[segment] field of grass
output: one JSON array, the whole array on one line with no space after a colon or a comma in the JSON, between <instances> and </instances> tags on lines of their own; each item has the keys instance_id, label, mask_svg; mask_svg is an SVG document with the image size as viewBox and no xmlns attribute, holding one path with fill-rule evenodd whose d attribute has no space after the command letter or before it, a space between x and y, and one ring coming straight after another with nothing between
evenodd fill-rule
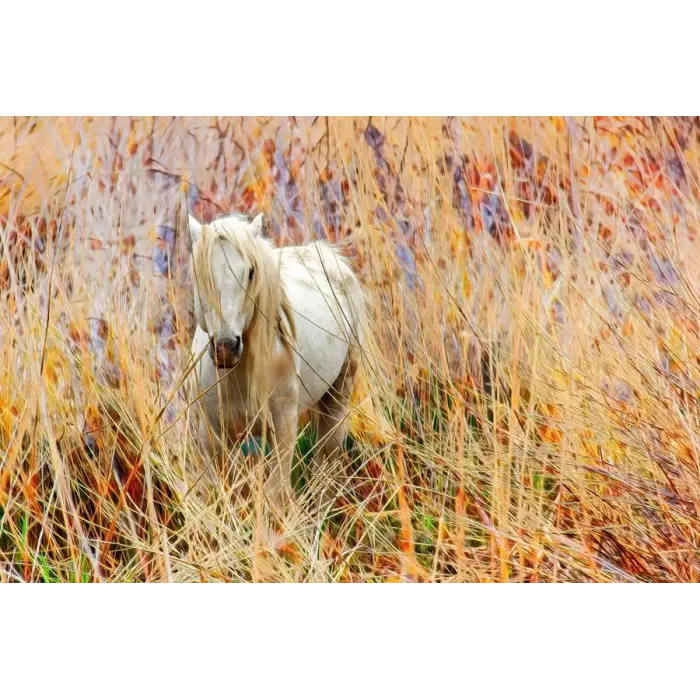
<instances>
[{"instance_id":1,"label":"field of grass","mask_svg":"<svg viewBox=\"0 0 700 700\"><path fill-rule=\"evenodd\" d=\"M0 581L695 581L700 575L700 121L691 118L345 119L308 118L0 119ZM251 494L233 500L227 480L205 489L199 478L207 464L187 411L197 393L188 370L193 318L186 244L173 231L175 199L186 188L194 215L205 221L232 210L267 214L270 236L279 243L351 237L347 251L369 295L374 340L363 356L364 386L356 401L372 402L375 413L355 415L347 452L329 473L338 495L322 528L304 463L314 437L308 429L300 436L296 471L298 508L288 516L283 547L271 548L260 534L265 507L259 495L264 462L249 445L231 455Z\"/></svg>"}]
</instances>

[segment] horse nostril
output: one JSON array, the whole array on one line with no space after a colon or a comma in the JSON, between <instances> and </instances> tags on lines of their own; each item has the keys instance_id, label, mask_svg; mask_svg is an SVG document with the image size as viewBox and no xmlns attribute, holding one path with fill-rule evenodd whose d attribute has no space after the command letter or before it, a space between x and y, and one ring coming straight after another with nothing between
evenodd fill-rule
<instances>
[{"instance_id":1,"label":"horse nostril","mask_svg":"<svg viewBox=\"0 0 700 700\"><path fill-rule=\"evenodd\" d=\"M239 355L241 352L241 337L237 335L234 339L233 344L233 350L234 354Z\"/></svg>"}]
</instances>

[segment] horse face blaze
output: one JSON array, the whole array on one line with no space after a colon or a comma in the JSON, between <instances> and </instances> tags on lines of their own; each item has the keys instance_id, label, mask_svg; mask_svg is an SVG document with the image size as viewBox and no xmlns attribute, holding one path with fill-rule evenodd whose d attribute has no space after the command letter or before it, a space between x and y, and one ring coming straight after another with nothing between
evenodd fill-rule
<instances>
[{"instance_id":1,"label":"horse face blaze","mask_svg":"<svg viewBox=\"0 0 700 700\"><path fill-rule=\"evenodd\" d=\"M210 353L213 361L220 367L232 367L239 361L243 348L242 336L250 323L254 306L249 297L248 288L251 282L248 265L234 246L223 240L213 252L212 263L212 276L219 302L213 305L200 297L196 310L201 319L205 323L203 327L211 338Z\"/></svg>"},{"instance_id":2,"label":"horse face blaze","mask_svg":"<svg viewBox=\"0 0 700 700\"><path fill-rule=\"evenodd\" d=\"M241 255L231 243L225 242L220 246L219 252L222 254L216 256L216 260L214 264L215 274L221 293L222 300L227 311L234 314L242 314L247 297L246 293L249 281L249 267Z\"/></svg>"}]
</instances>

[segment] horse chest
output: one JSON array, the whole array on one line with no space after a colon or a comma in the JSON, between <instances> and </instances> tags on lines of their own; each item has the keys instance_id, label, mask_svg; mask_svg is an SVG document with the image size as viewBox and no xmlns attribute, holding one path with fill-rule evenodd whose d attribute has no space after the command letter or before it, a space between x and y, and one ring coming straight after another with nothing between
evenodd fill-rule
<instances>
[{"instance_id":1,"label":"horse chest","mask_svg":"<svg viewBox=\"0 0 700 700\"><path fill-rule=\"evenodd\" d=\"M217 372L213 364L207 358L203 358L200 383L202 387L208 389L202 398L202 402L209 419L214 426L221 427L223 423L230 434L243 435L249 428L253 413L247 403L248 388L245 373L236 368L225 377L221 378L221 372Z\"/></svg>"}]
</instances>

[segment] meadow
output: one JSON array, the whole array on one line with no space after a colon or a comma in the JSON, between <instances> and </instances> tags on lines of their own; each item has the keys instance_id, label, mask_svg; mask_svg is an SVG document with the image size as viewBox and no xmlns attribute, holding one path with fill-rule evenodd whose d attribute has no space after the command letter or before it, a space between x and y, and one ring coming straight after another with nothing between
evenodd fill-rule
<instances>
[{"instance_id":1,"label":"meadow","mask_svg":"<svg viewBox=\"0 0 700 700\"><path fill-rule=\"evenodd\" d=\"M250 581L427 582L695 581L700 575L700 121L695 118L237 118L16 118L0 119L0 581ZM187 244L173 227L176 197L185 190L193 214L204 222L234 210L268 217L268 235L279 245L322 238L342 243L367 292L373 336L362 354L363 377L346 452L328 474L337 495L325 523L313 509L307 463L314 440L310 427L299 437L295 475L299 509L287 520L283 547L270 547L261 536L263 459L249 442L231 454L251 488L235 500L225 479L215 488L203 488L200 477L207 464L189 415L195 392L189 350L194 324Z\"/></svg>"}]
</instances>

